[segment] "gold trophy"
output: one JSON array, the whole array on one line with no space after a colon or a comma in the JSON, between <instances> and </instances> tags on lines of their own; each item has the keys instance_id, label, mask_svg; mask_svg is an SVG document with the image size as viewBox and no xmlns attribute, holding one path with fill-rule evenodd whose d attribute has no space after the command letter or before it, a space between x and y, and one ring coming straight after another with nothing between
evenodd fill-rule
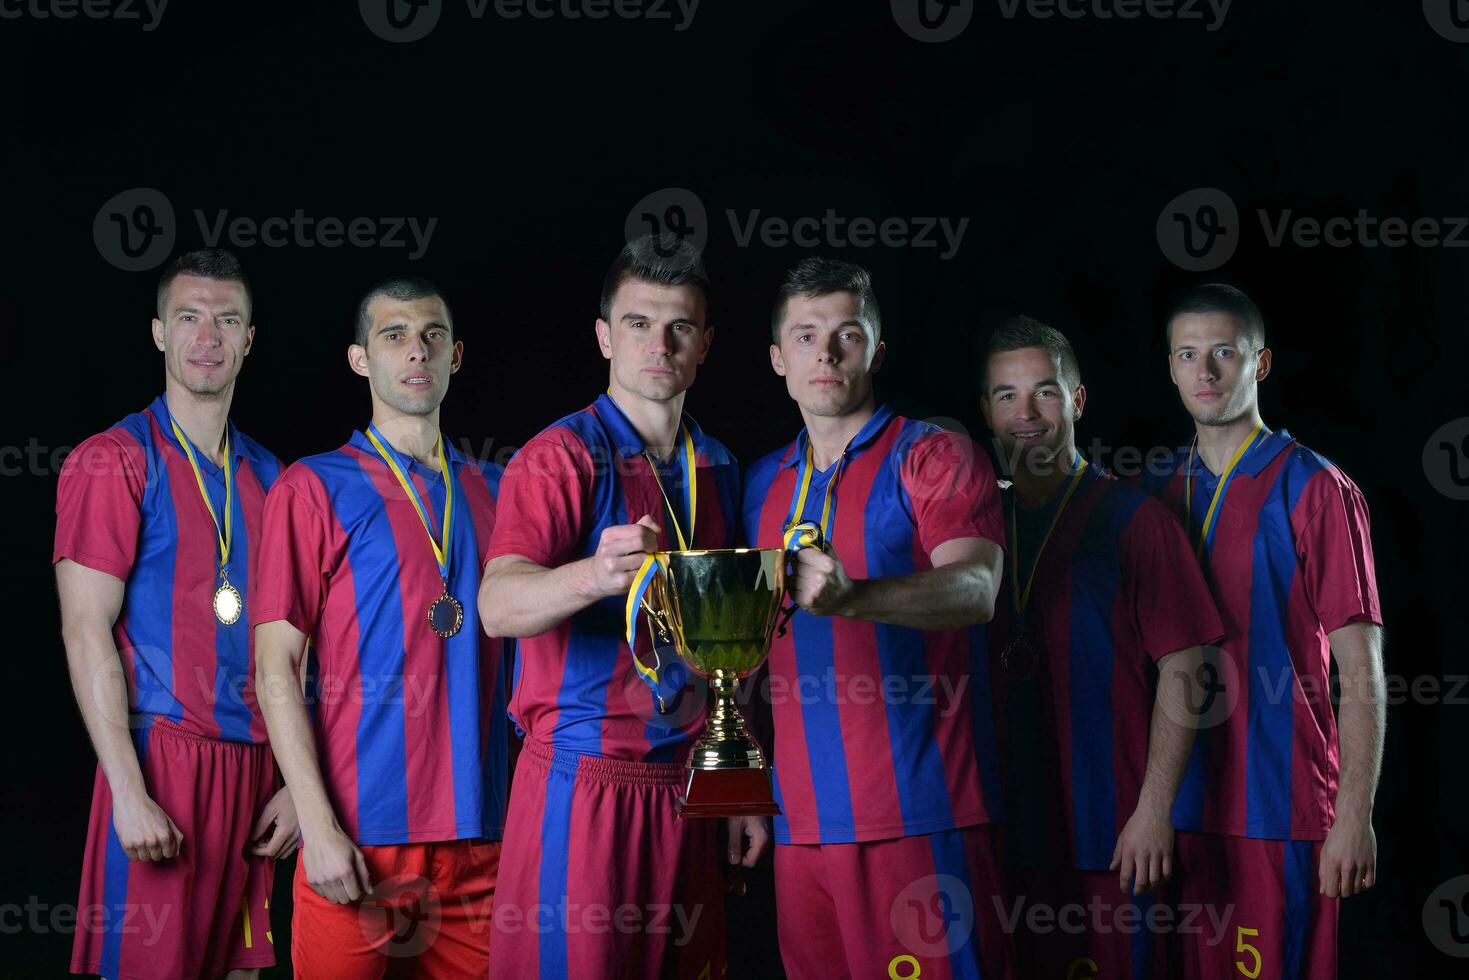
<instances>
[{"instance_id":1,"label":"gold trophy","mask_svg":"<svg viewBox=\"0 0 1469 980\"><path fill-rule=\"evenodd\" d=\"M767 658L781 612L787 555L780 549L730 549L665 551L649 556L650 574L646 596L629 602L631 614L640 603L661 642L673 644L681 661L691 670L709 680L715 696L705 732L689 755L687 788L680 801L680 817L707 817L778 814L765 756L747 728L735 699L739 681L754 672Z\"/></svg>"}]
</instances>

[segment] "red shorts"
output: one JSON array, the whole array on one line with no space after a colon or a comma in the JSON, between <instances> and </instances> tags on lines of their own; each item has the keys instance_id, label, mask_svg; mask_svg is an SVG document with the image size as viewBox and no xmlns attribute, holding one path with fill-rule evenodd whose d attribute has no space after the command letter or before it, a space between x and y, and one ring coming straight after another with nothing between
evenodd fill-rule
<instances>
[{"instance_id":1,"label":"red shorts","mask_svg":"<svg viewBox=\"0 0 1469 980\"><path fill-rule=\"evenodd\" d=\"M585 978L719 978L725 975L723 862L719 842L724 820L678 818L677 803L686 777L683 765L627 762L565 752L526 738L514 778L505 833L514 843L504 857L491 946L491 977L509 980L581 980Z\"/></svg>"},{"instance_id":2,"label":"red shorts","mask_svg":"<svg viewBox=\"0 0 1469 980\"><path fill-rule=\"evenodd\" d=\"M296 977L302 980L364 980L391 977L467 978L483 980L488 971L488 944L501 844L477 839L420 844L361 846L374 889L367 898L341 906L315 893L307 881L303 861L299 859L293 884L292 957Z\"/></svg>"},{"instance_id":3,"label":"red shorts","mask_svg":"<svg viewBox=\"0 0 1469 980\"><path fill-rule=\"evenodd\" d=\"M1011 937L1005 933L999 913L1005 895L992 824L875 842L820 845L777 845L775 849L776 912L782 958L789 978L893 977L929 980L1006 978L1012 975Z\"/></svg>"},{"instance_id":4,"label":"red shorts","mask_svg":"<svg viewBox=\"0 0 1469 980\"><path fill-rule=\"evenodd\" d=\"M1180 920L1168 889L1136 896L1122 894L1116 871L1044 870L1009 871L1012 891L1005 914L1014 931L1019 976L1081 980L1120 978L1128 980L1166 980L1177 975L1168 958L1173 948L1172 936Z\"/></svg>"},{"instance_id":5,"label":"red shorts","mask_svg":"<svg viewBox=\"0 0 1469 980\"><path fill-rule=\"evenodd\" d=\"M99 765L96 773L71 964L71 972L99 974L111 980L189 980L221 976L229 970L271 966L275 961L269 912L274 862L245 854L253 824L276 790L273 760L267 745L220 741L190 733L168 719L156 718L133 734L146 789L183 835L177 856L160 862L130 861L123 851L113 826L111 789Z\"/></svg>"},{"instance_id":6,"label":"red shorts","mask_svg":"<svg viewBox=\"0 0 1469 980\"><path fill-rule=\"evenodd\" d=\"M1322 841L1266 840L1179 831L1177 876L1182 909L1203 908L1201 930L1179 930L1180 975L1191 980L1217 980L1260 977L1290 980L1326 980L1337 977L1337 935L1339 900L1323 896L1318 889Z\"/></svg>"}]
</instances>

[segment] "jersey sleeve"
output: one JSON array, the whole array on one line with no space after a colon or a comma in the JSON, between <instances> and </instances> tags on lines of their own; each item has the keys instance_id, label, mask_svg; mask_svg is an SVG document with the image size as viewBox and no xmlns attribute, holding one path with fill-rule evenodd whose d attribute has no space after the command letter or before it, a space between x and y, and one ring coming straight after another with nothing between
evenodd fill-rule
<instances>
[{"instance_id":1,"label":"jersey sleeve","mask_svg":"<svg viewBox=\"0 0 1469 980\"><path fill-rule=\"evenodd\" d=\"M1325 631L1330 632L1353 621L1382 622L1370 534L1370 519L1365 499L1355 484L1339 471L1329 468L1315 475L1306 494L1309 512L1295 533L1304 590Z\"/></svg>"},{"instance_id":2,"label":"jersey sleeve","mask_svg":"<svg viewBox=\"0 0 1469 980\"><path fill-rule=\"evenodd\" d=\"M485 562L507 555L518 555L545 567L556 567L568 560L579 542L594 477L593 461L584 444L571 431L556 427L535 437L511 460L501 481L495 526Z\"/></svg>"},{"instance_id":3,"label":"jersey sleeve","mask_svg":"<svg viewBox=\"0 0 1469 980\"><path fill-rule=\"evenodd\" d=\"M56 506L57 519L52 564L66 559L126 581L134 564L142 520L142 506L147 476L147 459L143 447L125 435L106 432L87 439L67 457L59 477Z\"/></svg>"},{"instance_id":4,"label":"jersey sleeve","mask_svg":"<svg viewBox=\"0 0 1469 980\"><path fill-rule=\"evenodd\" d=\"M250 622L257 626L265 622L285 621L305 635L312 635L322 610L330 561L330 545L325 496L313 474L299 463L287 470L267 495L259 545L259 571L250 586Z\"/></svg>"},{"instance_id":5,"label":"jersey sleeve","mask_svg":"<svg viewBox=\"0 0 1469 980\"><path fill-rule=\"evenodd\" d=\"M915 442L902 461L902 481L911 503L921 545L930 556L942 543L961 538L984 538L1002 547L1005 543L999 489L991 462L974 441L959 433L940 431L924 436Z\"/></svg>"},{"instance_id":6,"label":"jersey sleeve","mask_svg":"<svg viewBox=\"0 0 1469 980\"><path fill-rule=\"evenodd\" d=\"M1161 503L1149 497L1141 502L1121 537L1119 550L1128 601L1135 626L1146 653L1154 662L1176 651L1199 645L1215 644L1223 639L1224 629L1215 601L1180 523Z\"/></svg>"}]
</instances>

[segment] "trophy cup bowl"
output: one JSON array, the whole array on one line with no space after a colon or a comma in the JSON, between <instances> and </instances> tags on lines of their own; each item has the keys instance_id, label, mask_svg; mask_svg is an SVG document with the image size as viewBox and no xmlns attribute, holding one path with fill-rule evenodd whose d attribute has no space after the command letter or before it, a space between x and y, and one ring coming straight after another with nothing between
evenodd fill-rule
<instances>
[{"instance_id":1,"label":"trophy cup bowl","mask_svg":"<svg viewBox=\"0 0 1469 980\"><path fill-rule=\"evenodd\" d=\"M688 756L688 779L680 807L680 817L706 817L778 814L764 753L747 728L735 698L739 681L754 672L767 658L783 600L786 556L781 549L746 548L660 552L657 557L663 571L652 583L650 614L672 638L678 655L690 670L708 679L715 695L705 731Z\"/></svg>"}]
</instances>

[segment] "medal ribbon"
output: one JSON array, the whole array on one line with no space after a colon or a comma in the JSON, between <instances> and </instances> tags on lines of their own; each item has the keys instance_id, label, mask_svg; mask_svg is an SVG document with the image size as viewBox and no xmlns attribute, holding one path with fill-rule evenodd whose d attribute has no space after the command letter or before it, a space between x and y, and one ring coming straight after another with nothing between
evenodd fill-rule
<instances>
[{"instance_id":1,"label":"medal ribbon","mask_svg":"<svg viewBox=\"0 0 1469 980\"><path fill-rule=\"evenodd\" d=\"M1010 530L1012 565L1012 604L1018 621L1022 621L1025 608L1028 603L1038 567L1045 548L1068 503L1078 486L1089 464L1077 454L1078 465L1065 491L1033 558L1024 586L1020 589L1018 531L1015 508L1012 504L1010 515Z\"/></svg>"},{"instance_id":2,"label":"medal ribbon","mask_svg":"<svg viewBox=\"0 0 1469 980\"><path fill-rule=\"evenodd\" d=\"M1248 451L1256 442L1263 430L1263 421L1256 423L1250 434L1238 448L1220 477L1204 519L1196 549L1196 555L1201 559L1212 546L1212 539L1216 526L1216 519L1228 485L1234 476L1237 465ZM1185 526L1192 532L1191 512L1192 496L1192 467L1197 441L1197 435L1191 444L1185 475Z\"/></svg>"},{"instance_id":3,"label":"medal ribbon","mask_svg":"<svg viewBox=\"0 0 1469 980\"><path fill-rule=\"evenodd\" d=\"M675 693L683 687L685 672L677 669L667 672L662 671L661 657L657 657L655 640L655 659L652 667L645 665L636 655L635 644L639 607L643 605L645 595L659 571L666 571L666 558L651 552L645 556L629 591L625 605L625 634L634 665L657 699L660 712L666 710L666 696ZM657 463L651 452L645 448L643 455L648 462L672 523L679 551L690 550L694 543L697 508L697 474L695 445L687 424L682 427L683 447L681 458L685 487L685 501L689 526L686 537L676 511L659 475ZM676 659L673 666L681 665Z\"/></svg>"},{"instance_id":4,"label":"medal ribbon","mask_svg":"<svg viewBox=\"0 0 1469 980\"><path fill-rule=\"evenodd\" d=\"M408 496L427 534L447 590L454 491L452 472L447 462L441 432L436 443L436 450L445 482L446 492L442 533L442 543L437 539L416 489L399 464L394 453L385 445L386 440L371 422L366 431L366 435Z\"/></svg>"},{"instance_id":5,"label":"medal ribbon","mask_svg":"<svg viewBox=\"0 0 1469 980\"><path fill-rule=\"evenodd\" d=\"M231 467L231 443L227 424L224 437L224 478L226 493L223 523L216 513L205 486L195 452L190 441L170 414L170 423L173 431L184 451L190 465L203 501L215 525L220 551L220 576L227 581L226 568L228 563L232 534L233 492L233 481Z\"/></svg>"},{"instance_id":6,"label":"medal ribbon","mask_svg":"<svg viewBox=\"0 0 1469 980\"><path fill-rule=\"evenodd\" d=\"M785 527L784 545L787 550L800 550L791 548L793 534L797 534L801 547L810 546L816 542L809 540L812 525L821 531L821 541L830 541L834 493L842 474L847 456L844 451L824 492L822 511L819 524L802 520L815 465L812 446L809 435L804 455L800 464L800 473Z\"/></svg>"}]
</instances>

